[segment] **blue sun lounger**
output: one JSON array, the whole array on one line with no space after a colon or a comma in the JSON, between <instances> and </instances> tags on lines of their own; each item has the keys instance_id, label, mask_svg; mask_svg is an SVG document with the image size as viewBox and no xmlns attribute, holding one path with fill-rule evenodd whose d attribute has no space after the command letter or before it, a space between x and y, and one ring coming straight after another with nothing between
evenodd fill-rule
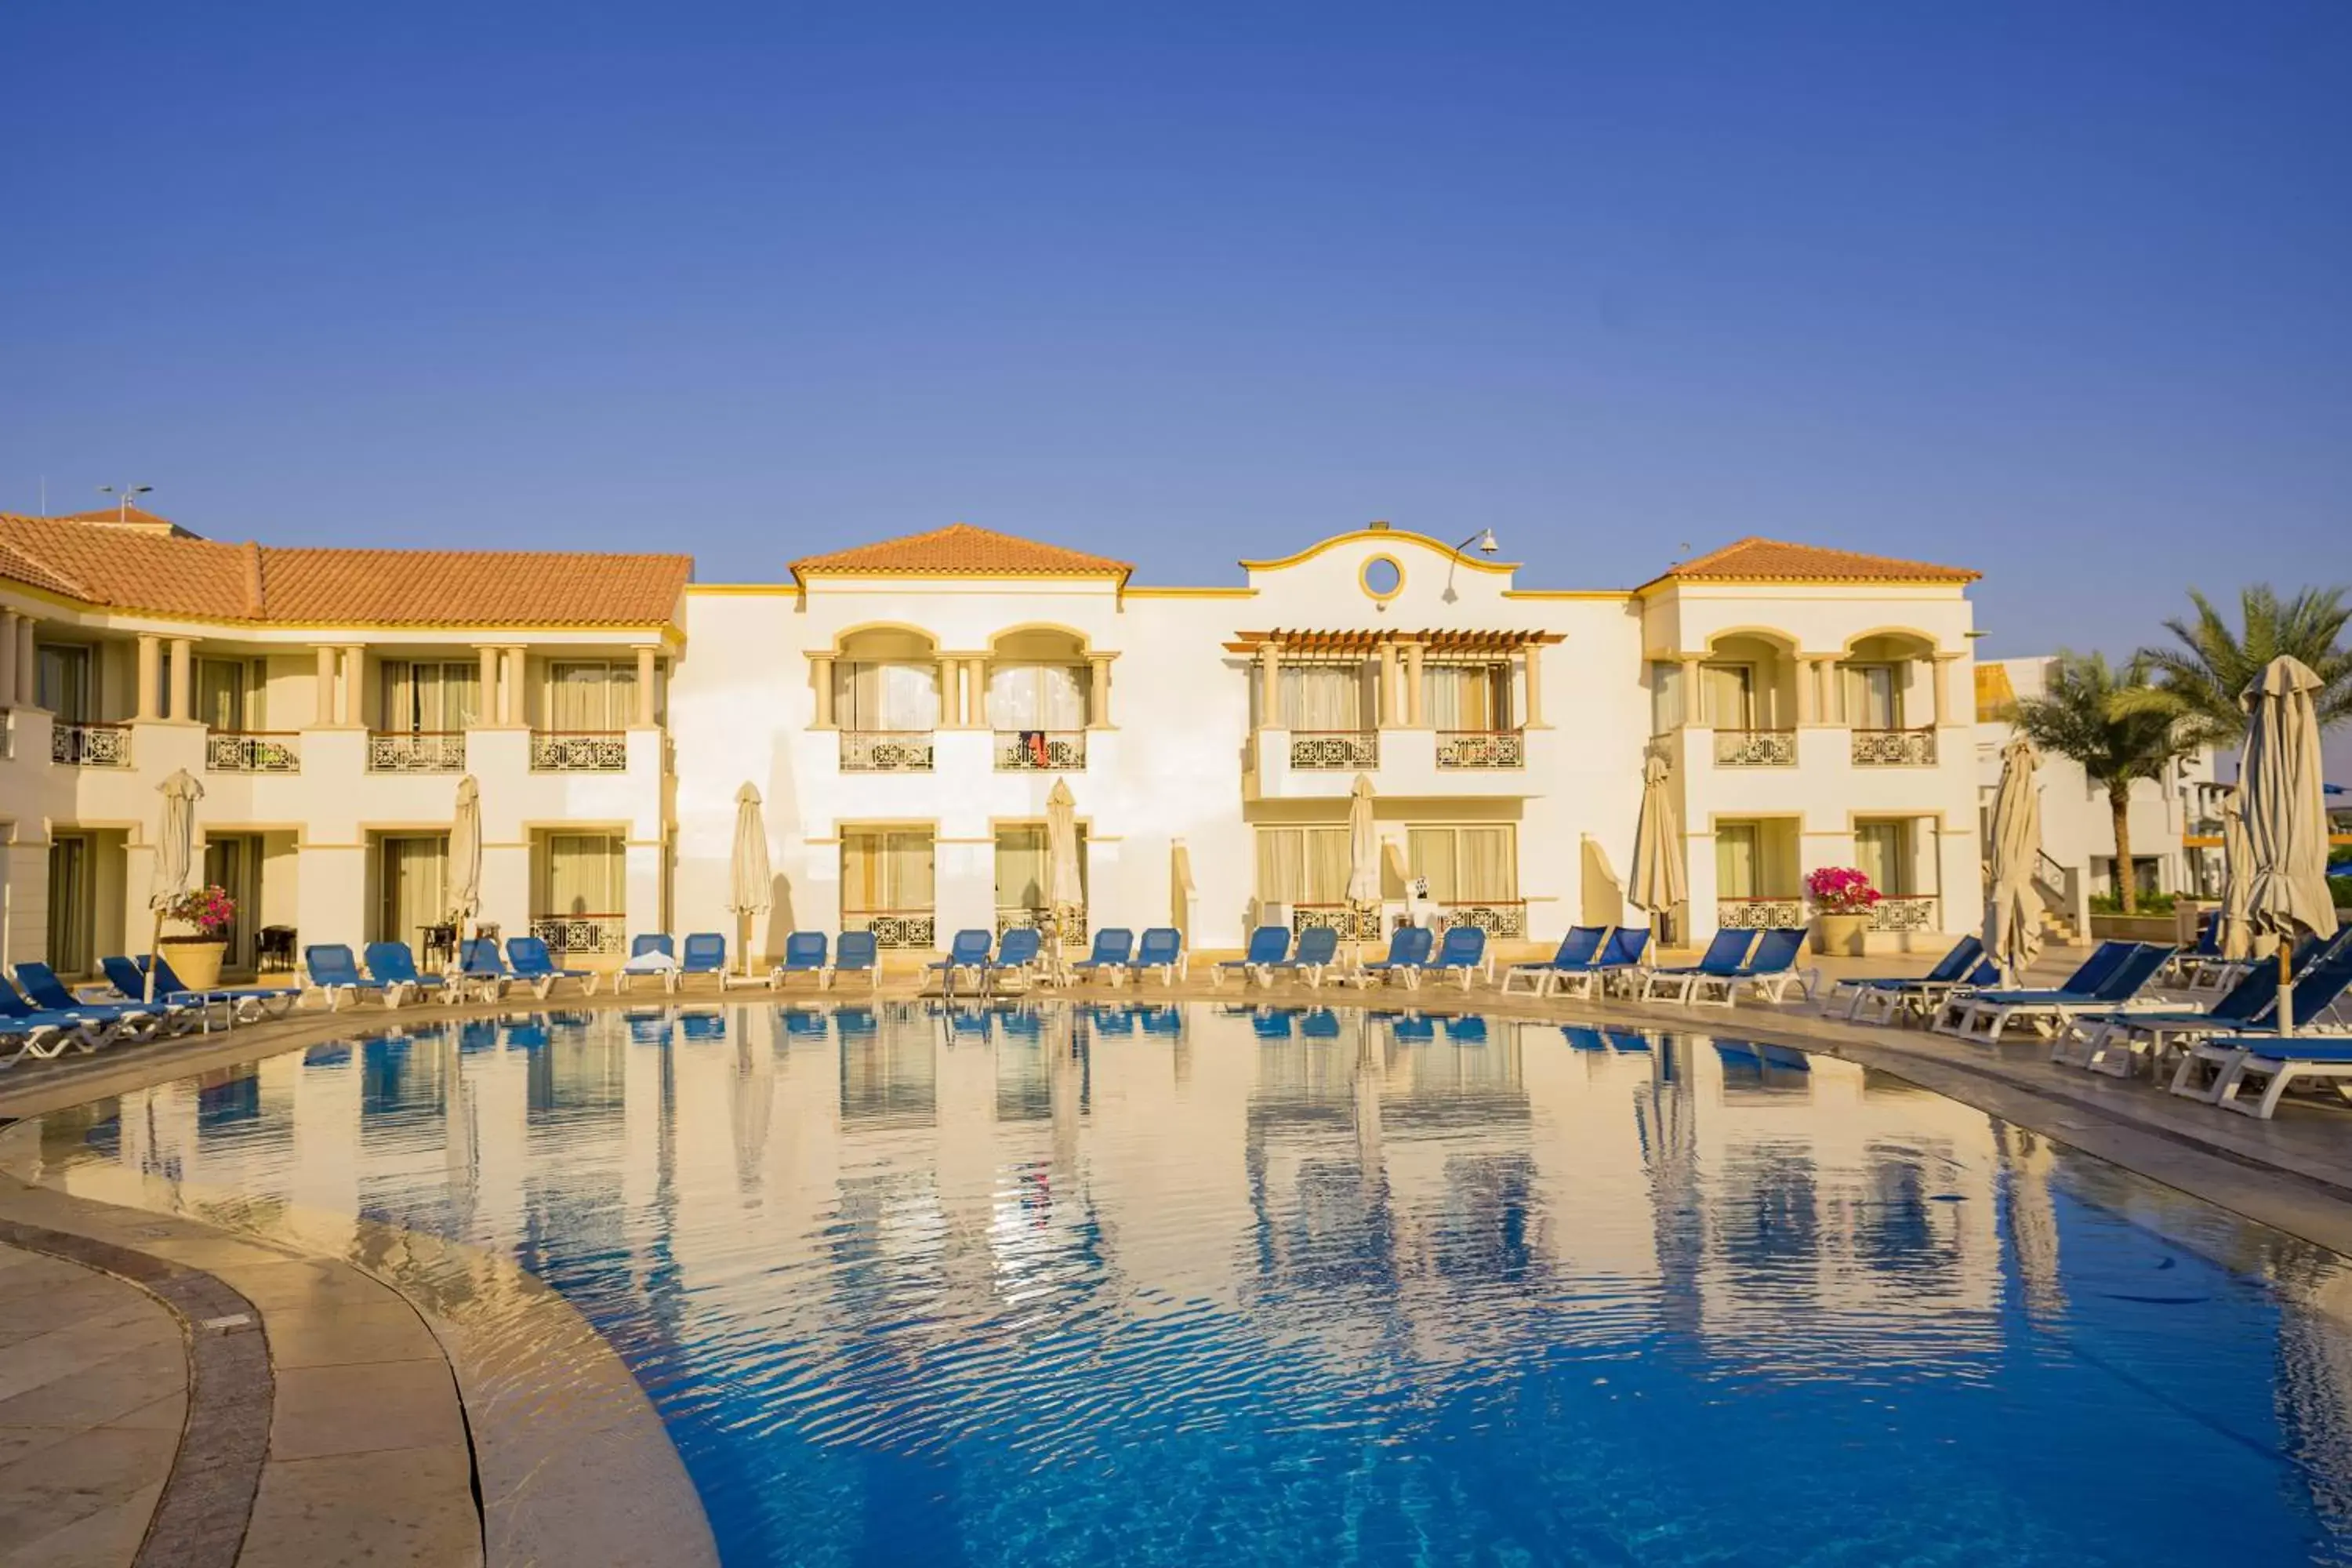
<instances>
[{"instance_id":1,"label":"blue sun lounger","mask_svg":"<svg viewBox=\"0 0 2352 1568\"><path fill-rule=\"evenodd\" d=\"M1776 1004L1783 1002L1790 985L1801 986L1809 1001L1819 980L1819 969L1801 970L1795 963L1809 935L1803 928L1773 928L1760 932L1749 960L1728 974L1703 973L1692 975L1686 997L1693 1005L1713 1002L1730 1008L1741 985L1752 986L1761 999Z\"/></svg>"},{"instance_id":2,"label":"blue sun lounger","mask_svg":"<svg viewBox=\"0 0 2352 1568\"><path fill-rule=\"evenodd\" d=\"M2170 1050L2216 1034L2226 1034L2257 1023L2273 1010L2279 989L2278 968L2271 963L2250 970L2208 1009L2183 1008L2094 1011L2077 1014L2053 1040L2050 1059L2056 1063L2072 1063L2112 1076L2130 1077L2138 1055L2145 1050L2159 1073Z\"/></svg>"},{"instance_id":3,"label":"blue sun lounger","mask_svg":"<svg viewBox=\"0 0 2352 1568\"><path fill-rule=\"evenodd\" d=\"M1310 988L1318 988L1330 970L1339 963L1339 931L1332 927L1314 926L1298 932L1297 946L1288 957L1262 967L1257 977L1269 985L1276 974L1286 974L1305 981Z\"/></svg>"},{"instance_id":4,"label":"blue sun lounger","mask_svg":"<svg viewBox=\"0 0 2352 1568\"><path fill-rule=\"evenodd\" d=\"M2168 946L2135 943L2103 981L2087 995L2066 993L2055 997L2030 993L1990 991L1946 1006L1946 1018L1959 1009L1959 1026L1948 1033L1988 1046L1998 1045L2004 1029L2021 1021L2044 1037L2070 1027L2074 1016L2089 1010L2123 1008L2139 995L2175 951Z\"/></svg>"},{"instance_id":5,"label":"blue sun lounger","mask_svg":"<svg viewBox=\"0 0 2352 1568\"><path fill-rule=\"evenodd\" d=\"M1701 977L1720 979L1736 976L1743 966L1759 933L1750 930L1718 929L1696 964L1649 971L1643 978L1639 993L1641 1000L1669 1000L1687 1005L1694 986Z\"/></svg>"},{"instance_id":6,"label":"blue sun lounger","mask_svg":"<svg viewBox=\"0 0 2352 1568\"><path fill-rule=\"evenodd\" d=\"M1487 950L1487 932L1481 927L1456 924L1448 928L1429 967L1442 982L1448 976L1457 978L1461 990L1469 991L1481 970L1490 970Z\"/></svg>"},{"instance_id":7,"label":"blue sun lounger","mask_svg":"<svg viewBox=\"0 0 2352 1568\"><path fill-rule=\"evenodd\" d=\"M877 940L870 931L842 931L835 945L832 978L836 983L844 974L864 974L872 987L878 987L878 954Z\"/></svg>"},{"instance_id":8,"label":"blue sun lounger","mask_svg":"<svg viewBox=\"0 0 2352 1568\"><path fill-rule=\"evenodd\" d=\"M2352 934L2331 942L2296 981L2291 993L2297 1034L2282 1036L2273 1026L2211 1037L2189 1048L2169 1087L2174 1094L2204 1100L2260 1119L2272 1119L2285 1091L2299 1080L2334 1082L2340 1098L2347 1098L2345 1083L2352 1079L2352 1031L2326 1025L2306 1033L2306 1020L2323 1019L2352 987ZM2262 1095L2251 1106L2239 1098L2248 1076L2266 1080ZM2210 1067L2213 1075L2210 1085L2200 1082L2200 1075Z\"/></svg>"},{"instance_id":9,"label":"blue sun lounger","mask_svg":"<svg viewBox=\"0 0 2352 1568\"><path fill-rule=\"evenodd\" d=\"M812 931L794 931L786 935L782 961L772 968L772 977L775 985L781 988L793 974L814 975L820 990L830 985L831 978L829 943L825 932Z\"/></svg>"},{"instance_id":10,"label":"blue sun lounger","mask_svg":"<svg viewBox=\"0 0 2352 1568\"><path fill-rule=\"evenodd\" d=\"M1602 926L1571 926L1549 960L1513 964L1505 971L1499 989L1507 994L1515 981L1523 977L1530 983L1528 988L1539 996L1548 994L1554 984L1567 974L1589 973L1608 940L1611 928Z\"/></svg>"},{"instance_id":11,"label":"blue sun lounger","mask_svg":"<svg viewBox=\"0 0 2352 1568\"><path fill-rule=\"evenodd\" d=\"M1130 928L1107 927L1096 931L1089 956L1069 965L1073 973L1082 977L1101 977L1115 986L1122 983L1132 958L1134 936Z\"/></svg>"},{"instance_id":12,"label":"blue sun lounger","mask_svg":"<svg viewBox=\"0 0 2352 1568\"><path fill-rule=\"evenodd\" d=\"M1926 975L1914 977L1846 976L1833 980L1823 1008L1826 1013L1847 991L1845 1016L1851 1021L1859 1021L1865 1012L1874 1008L1890 1015L1906 1007L1917 1007L1923 1001L1940 1002L1949 989L1962 984L1984 952L1980 940L1969 934L1954 945Z\"/></svg>"},{"instance_id":13,"label":"blue sun lounger","mask_svg":"<svg viewBox=\"0 0 2352 1568\"><path fill-rule=\"evenodd\" d=\"M1435 943L1433 933L1424 927L1407 926L1393 931L1386 958L1363 964L1351 979L1361 985L1402 980L1408 989L1417 989L1430 963L1431 953Z\"/></svg>"},{"instance_id":14,"label":"blue sun lounger","mask_svg":"<svg viewBox=\"0 0 2352 1568\"><path fill-rule=\"evenodd\" d=\"M384 986L362 975L352 949L343 943L310 944L304 949L304 966L310 988L324 997L328 1011L337 1011L346 1000L355 1005L365 995L374 995L380 1002L385 999Z\"/></svg>"},{"instance_id":15,"label":"blue sun lounger","mask_svg":"<svg viewBox=\"0 0 2352 1568\"><path fill-rule=\"evenodd\" d=\"M142 1039L179 1033L197 1022L194 1008L163 1003L89 1001L76 994L47 963L30 960L16 965L16 985L37 1012L101 1018L131 1026L113 1037Z\"/></svg>"},{"instance_id":16,"label":"blue sun lounger","mask_svg":"<svg viewBox=\"0 0 2352 1568\"><path fill-rule=\"evenodd\" d=\"M951 989L957 975L969 973L975 981L984 976L990 964L992 946L989 932L982 928L965 928L954 933L947 957L927 965L927 973L940 974L943 987Z\"/></svg>"},{"instance_id":17,"label":"blue sun lounger","mask_svg":"<svg viewBox=\"0 0 2352 1568\"><path fill-rule=\"evenodd\" d=\"M448 982L444 976L421 974L412 951L405 942L387 941L368 943L362 954L370 977L383 988L387 1005L399 1006L412 997L452 1000Z\"/></svg>"},{"instance_id":18,"label":"blue sun lounger","mask_svg":"<svg viewBox=\"0 0 2352 1568\"><path fill-rule=\"evenodd\" d=\"M2117 967L2140 944L2126 941L2103 942L2059 987L2033 990L2015 988L1985 990L1966 997L1948 998L1939 1009L1930 1027L1937 1033L1958 1033L1974 1002L1998 995L2013 999L2060 1000L2090 996L2113 975Z\"/></svg>"},{"instance_id":19,"label":"blue sun lounger","mask_svg":"<svg viewBox=\"0 0 2352 1568\"><path fill-rule=\"evenodd\" d=\"M593 995L600 976L593 971L556 966L545 941L538 936L517 936L507 940L507 955L513 976L530 986L539 999L546 1000L558 984L568 982L579 986L582 995Z\"/></svg>"},{"instance_id":20,"label":"blue sun lounger","mask_svg":"<svg viewBox=\"0 0 2352 1568\"><path fill-rule=\"evenodd\" d=\"M1286 926L1263 925L1253 930L1242 958L1218 962L1212 970L1212 986L1220 985L1228 972L1240 973L1245 986L1250 980L1285 960L1289 952L1291 935Z\"/></svg>"}]
</instances>

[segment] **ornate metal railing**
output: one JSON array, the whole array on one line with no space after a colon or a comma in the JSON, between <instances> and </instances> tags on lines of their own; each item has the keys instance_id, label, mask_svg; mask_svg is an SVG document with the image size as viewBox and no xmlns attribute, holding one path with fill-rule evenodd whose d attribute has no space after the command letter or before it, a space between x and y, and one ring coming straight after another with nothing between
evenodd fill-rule
<instances>
[{"instance_id":1,"label":"ornate metal railing","mask_svg":"<svg viewBox=\"0 0 2352 1568\"><path fill-rule=\"evenodd\" d=\"M1354 908L1343 903L1299 903L1292 905L1292 928L1295 934L1315 927L1337 930L1345 938L1360 941L1377 941L1381 935L1381 912L1377 907Z\"/></svg>"},{"instance_id":2,"label":"ornate metal railing","mask_svg":"<svg viewBox=\"0 0 2352 1568\"><path fill-rule=\"evenodd\" d=\"M934 765L934 736L932 731L845 731L840 732L839 766L844 772L930 772Z\"/></svg>"},{"instance_id":3,"label":"ornate metal railing","mask_svg":"<svg viewBox=\"0 0 2352 1568\"><path fill-rule=\"evenodd\" d=\"M372 772L396 773L457 773L465 769L467 752L465 731L372 731L369 736L368 769Z\"/></svg>"},{"instance_id":4,"label":"ornate metal railing","mask_svg":"<svg viewBox=\"0 0 2352 1568\"><path fill-rule=\"evenodd\" d=\"M1503 901L1486 900L1456 903L1445 906L1450 923L1457 925L1468 925L1486 931L1490 938L1517 939L1524 937L1527 930L1526 904L1522 901L1513 900Z\"/></svg>"},{"instance_id":5,"label":"ornate metal railing","mask_svg":"<svg viewBox=\"0 0 2352 1568\"><path fill-rule=\"evenodd\" d=\"M549 915L534 916L530 922L531 934L542 940L558 961L568 955L601 955L620 953L625 942L625 918L621 912L554 916Z\"/></svg>"},{"instance_id":6,"label":"ornate metal railing","mask_svg":"<svg viewBox=\"0 0 2352 1568\"><path fill-rule=\"evenodd\" d=\"M995 931L1000 939L1008 930L1037 928L1046 920L1047 910L1023 908L999 908L995 913ZM1066 923L1067 928L1061 933L1061 943L1066 948L1086 949L1091 942L1087 913L1082 910L1075 913Z\"/></svg>"},{"instance_id":7,"label":"ornate metal railing","mask_svg":"<svg viewBox=\"0 0 2352 1568\"><path fill-rule=\"evenodd\" d=\"M1717 899L1717 925L1726 930L1759 930L1799 927L1806 923L1802 898L1793 897L1726 897Z\"/></svg>"},{"instance_id":8,"label":"ornate metal railing","mask_svg":"<svg viewBox=\"0 0 2352 1568\"><path fill-rule=\"evenodd\" d=\"M1931 766L1937 762L1937 735L1932 728L1906 730L1856 729L1852 731L1851 760L1854 766Z\"/></svg>"},{"instance_id":9,"label":"ornate metal railing","mask_svg":"<svg viewBox=\"0 0 2352 1568\"><path fill-rule=\"evenodd\" d=\"M1516 729L1506 731L1440 731L1436 737L1436 765L1442 769L1517 769L1525 766L1526 753L1524 731Z\"/></svg>"},{"instance_id":10,"label":"ornate metal railing","mask_svg":"<svg viewBox=\"0 0 2352 1568\"><path fill-rule=\"evenodd\" d=\"M52 761L57 763L98 768L128 768L131 766L131 728L125 724L57 721L52 728Z\"/></svg>"},{"instance_id":11,"label":"ornate metal railing","mask_svg":"<svg viewBox=\"0 0 2352 1568\"><path fill-rule=\"evenodd\" d=\"M1290 742L1290 766L1297 770L1355 770L1377 767L1379 759L1378 731L1292 731Z\"/></svg>"},{"instance_id":12,"label":"ornate metal railing","mask_svg":"<svg viewBox=\"0 0 2352 1568\"><path fill-rule=\"evenodd\" d=\"M214 730L206 735L205 766L208 771L255 773L299 773L300 768L299 732L239 731Z\"/></svg>"},{"instance_id":13,"label":"ornate metal railing","mask_svg":"<svg viewBox=\"0 0 2352 1568\"><path fill-rule=\"evenodd\" d=\"M1870 930L1878 932L1915 932L1937 930L1937 898L1934 895L1885 895L1871 910Z\"/></svg>"},{"instance_id":14,"label":"ornate metal railing","mask_svg":"<svg viewBox=\"0 0 2352 1568\"><path fill-rule=\"evenodd\" d=\"M1797 760L1797 735L1793 730L1717 730L1714 733L1714 763L1720 767L1778 767L1795 766Z\"/></svg>"},{"instance_id":15,"label":"ornate metal railing","mask_svg":"<svg viewBox=\"0 0 2352 1568\"><path fill-rule=\"evenodd\" d=\"M874 936L877 948L928 950L936 947L936 915L929 910L845 910L843 917L843 930L868 931Z\"/></svg>"},{"instance_id":16,"label":"ornate metal railing","mask_svg":"<svg viewBox=\"0 0 2352 1568\"><path fill-rule=\"evenodd\" d=\"M1087 764L1087 734L1086 731L998 730L993 734L995 771L1068 772L1084 770Z\"/></svg>"},{"instance_id":17,"label":"ornate metal railing","mask_svg":"<svg viewBox=\"0 0 2352 1568\"><path fill-rule=\"evenodd\" d=\"M626 731L533 731L530 737L530 767L533 772L625 772L627 766L627 742Z\"/></svg>"}]
</instances>

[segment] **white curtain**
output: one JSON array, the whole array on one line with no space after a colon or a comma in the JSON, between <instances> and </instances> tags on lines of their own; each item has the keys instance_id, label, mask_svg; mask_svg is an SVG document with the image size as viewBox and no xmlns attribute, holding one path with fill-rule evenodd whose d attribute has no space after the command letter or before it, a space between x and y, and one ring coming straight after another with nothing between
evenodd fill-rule
<instances>
[{"instance_id":1,"label":"white curtain","mask_svg":"<svg viewBox=\"0 0 2352 1568\"><path fill-rule=\"evenodd\" d=\"M871 661L844 661L835 664L835 720L840 728L854 731L926 731L937 729L940 709L938 665L934 663L899 663Z\"/></svg>"},{"instance_id":2,"label":"white curtain","mask_svg":"<svg viewBox=\"0 0 2352 1568\"><path fill-rule=\"evenodd\" d=\"M1409 827L1407 837L1408 856L1412 875L1426 880L1431 899L1440 903L1509 902L1517 900L1515 827L1509 824L1486 826Z\"/></svg>"},{"instance_id":3,"label":"white curtain","mask_svg":"<svg viewBox=\"0 0 2352 1568\"><path fill-rule=\"evenodd\" d=\"M1727 899L1759 896L1759 859L1757 830L1752 824L1718 824L1716 836L1717 895Z\"/></svg>"},{"instance_id":4,"label":"white curtain","mask_svg":"<svg viewBox=\"0 0 2352 1568\"><path fill-rule=\"evenodd\" d=\"M1754 674L1752 667L1745 664L1708 664L1702 667L1702 680L1705 689L1704 721L1710 727L1735 730L1748 730L1756 727L1754 712Z\"/></svg>"},{"instance_id":5,"label":"white curtain","mask_svg":"<svg viewBox=\"0 0 2352 1568\"><path fill-rule=\"evenodd\" d=\"M86 721L90 716L89 652L85 647L42 646L37 649L37 687L40 706L53 713L58 721L71 723Z\"/></svg>"},{"instance_id":6,"label":"white curtain","mask_svg":"<svg viewBox=\"0 0 2352 1568\"><path fill-rule=\"evenodd\" d=\"M1257 833L1258 863L1257 891L1262 900L1334 905L1344 901L1349 879L1349 832L1345 826L1301 827L1261 827Z\"/></svg>"},{"instance_id":7,"label":"white curtain","mask_svg":"<svg viewBox=\"0 0 2352 1568\"><path fill-rule=\"evenodd\" d=\"M842 900L845 914L888 910L928 910L933 906L934 859L932 836L923 830L851 830L842 839Z\"/></svg>"},{"instance_id":8,"label":"white curtain","mask_svg":"<svg viewBox=\"0 0 2352 1568\"><path fill-rule=\"evenodd\" d=\"M382 873L385 913L383 937L418 947L423 943L425 928L444 922L446 915L446 838L439 837L403 837L383 840Z\"/></svg>"},{"instance_id":9,"label":"white curtain","mask_svg":"<svg viewBox=\"0 0 2352 1568\"><path fill-rule=\"evenodd\" d=\"M1507 663L1426 664L1423 670L1424 712L1430 726L1443 731L1486 731L1512 729L1512 670Z\"/></svg>"},{"instance_id":10,"label":"white curtain","mask_svg":"<svg viewBox=\"0 0 2352 1568\"><path fill-rule=\"evenodd\" d=\"M1874 888L1885 894L1900 895L1911 892L1908 825L1901 821L1860 822L1856 826L1856 867L1869 878Z\"/></svg>"},{"instance_id":11,"label":"white curtain","mask_svg":"<svg viewBox=\"0 0 2352 1568\"><path fill-rule=\"evenodd\" d=\"M988 693L988 722L992 729L1008 731L1079 731L1087 726L1087 672L1086 667L1059 664L995 664L990 669Z\"/></svg>"},{"instance_id":12,"label":"white curtain","mask_svg":"<svg viewBox=\"0 0 2352 1568\"><path fill-rule=\"evenodd\" d=\"M562 662L550 665L544 722L549 730L573 732L593 732L625 730L635 719L636 674L634 665L604 662Z\"/></svg>"},{"instance_id":13,"label":"white curtain","mask_svg":"<svg viewBox=\"0 0 2352 1568\"><path fill-rule=\"evenodd\" d=\"M1371 711L1366 667L1360 664L1336 665L1285 665L1279 672L1280 727L1295 731L1354 731L1369 728L1365 716Z\"/></svg>"},{"instance_id":14,"label":"white curtain","mask_svg":"<svg viewBox=\"0 0 2352 1568\"><path fill-rule=\"evenodd\" d=\"M1893 730L1903 727L1897 666L1882 663L1861 664L1850 663L1841 667L1846 724L1860 729Z\"/></svg>"},{"instance_id":15,"label":"white curtain","mask_svg":"<svg viewBox=\"0 0 2352 1568\"><path fill-rule=\"evenodd\" d=\"M223 731L258 730L267 727L262 710L262 684L257 679L250 679L248 662L237 659L205 658L196 661L194 718L212 729Z\"/></svg>"},{"instance_id":16,"label":"white curtain","mask_svg":"<svg viewBox=\"0 0 2352 1568\"><path fill-rule=\"evenodd\" d=\"M1025 910L1043 913L1048 907L1046 894L1049 840L1045 824L999 828L995 840L995 905L1000 911ZM1087 867L1086 835L1082 826L1078 832L1080 877L1083 888Z\"/></svg>"},{"instance_id":17,"label":"white curtain","mask_svg":"<svg viewBox=\"0 0 2352 1568\"><path fill-rule=\"evenodd\" d=\"M548 834L545 842L539 914L551 918L624 913L625 851L620 837L607 834Z\"/></svg>"},{"instance_id":18,"label":"white curtain","mask_svg":"<svg viewBox=\"0 0 2352 1568\"><path fill-rule=\"evenodd\" d=\"M478 665L473 662L451 663L387 660L382 666L382 728L387 731L428 732L462 731L477 721L479 711Z\"/></svg>"}]
</instances>

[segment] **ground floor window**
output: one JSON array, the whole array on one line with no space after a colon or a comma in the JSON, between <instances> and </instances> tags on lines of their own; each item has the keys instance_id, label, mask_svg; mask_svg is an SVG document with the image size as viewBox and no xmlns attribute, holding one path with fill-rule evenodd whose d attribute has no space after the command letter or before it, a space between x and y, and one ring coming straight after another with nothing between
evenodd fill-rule
<instances>
[{"instance_id":1,"label":"ground floor window","mask_svg":"<svg viewBox=\"0 0 2352 1568\"><path fill-rule=\"evenodd\" d=\"M1031 924L1047 913L1048 838L1045 824L1001 826L995 833L994 873L996 918L1000 931L1012 926ZM1083 825L1077 829L1081 911L1085 909L1087 875L1087 835Z\"/></svg>"},{"instance_id":2,"label":"ground floor window","mask_svg":"<svg viewBox=\"0 0 2352 1568\"><path fill-rule=\"evenodd\" d=\"M236 914L224 934L227 943L223 961L228 968L244 969L257 967L256 934L258 931L261 904L262 839L258 834L208 834L204 849L204 883L226 889L234 902Z\"/></svg>"},{"instance_id":3,"label":"ground floor window","mask_svg":"<svg viewBox=\"0 0 2352 1568\"><path fill-rule=\"evenodd\" d=\"M1868 877L1874 889L1888 896L1907 896L1917 890L1914 885L1914 846L1913 825L1910 819L1863 821L1856 824L1856 867Z\"/></svg>"},{"instance_id":4,"label":"ground floor window","mask_svg":"<svg viewBox=\"0 0 2352 1568\"><path fill-rule=\"evenodd\" d=\"M844 828L841 839L842 929L872 931L880 946L930 947L935 943L935 843L930 828Z\"/></svg>"},{"instance_id":5,"label":"ground floor window","mask_svg":"<svg viewBox=\"0 0 2352 1568\"><path fill-rule=\"evenodd\" d=\"M95 968L90 845L86 837L76 835L54 837L48 850L48 900L47 942L47 962L63 975L84 975Z\"/></svg>"},{"instance_id":6,"label":"ground floor window","mask_svg":"<svg viewBox=\"0 0 2352 1568\"><path fill-rule=\"evenodd\" d=\"M1407 830L1407 861L1412 875L1426 883L1429 898L1442 905L1515 902L1517 899L1516 831L1514 824L1471 826L1415 826Z\"/></svg>"},{"instance_id":7,"label":"ground floor window","mask_svg":"<svg viewBox=\"0 0 2352 1568\"><path fill-rule=\"evenodd\" d=\"M432 931L449 922L446 834L425 836L388 836L382 839L379 850L380 901L378 938L406 942L421 955L433 945Z\"/></svg>"},{"instance_id":8,"label":"ground floor window","mask_svg":"<svg viewBox=\"0 0 2352 1568\"><path fill-rule=\"evenodd\" d=\"M1257 829L1257 890L1261 901L1314 905L1336 905L1345 901L1349 874L1349 835L1345 825L1294 826L1262 826Z\"/></svg>"}]
</instances>

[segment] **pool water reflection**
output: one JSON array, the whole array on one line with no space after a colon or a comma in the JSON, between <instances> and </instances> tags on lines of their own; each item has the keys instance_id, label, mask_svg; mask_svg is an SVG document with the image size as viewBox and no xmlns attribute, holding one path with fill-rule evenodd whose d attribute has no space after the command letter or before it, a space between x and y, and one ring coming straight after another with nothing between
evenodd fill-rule
<instances>
[{"instance_id":1,"label":"pool water reflection","mask_svg":"<svg viewBox=\"0 0 2352 1568\"><path fill-rule=\"evenodd\" d=\"M192 1212L258 1225L278 1205L388 1221L510 1256L560 1289L621 1351L670 1426L730 1564L806 1563L2130 1563L2352 1562L2352 1356L2343 1261L1853 1065L1729 1038L1326 1009L1047 1005L969 1012L891 1004L530 1015L334 1045L51 1118L35 1135L48 1178L102 1197L156 1177Z\"/></svg>"}]
</instances>

